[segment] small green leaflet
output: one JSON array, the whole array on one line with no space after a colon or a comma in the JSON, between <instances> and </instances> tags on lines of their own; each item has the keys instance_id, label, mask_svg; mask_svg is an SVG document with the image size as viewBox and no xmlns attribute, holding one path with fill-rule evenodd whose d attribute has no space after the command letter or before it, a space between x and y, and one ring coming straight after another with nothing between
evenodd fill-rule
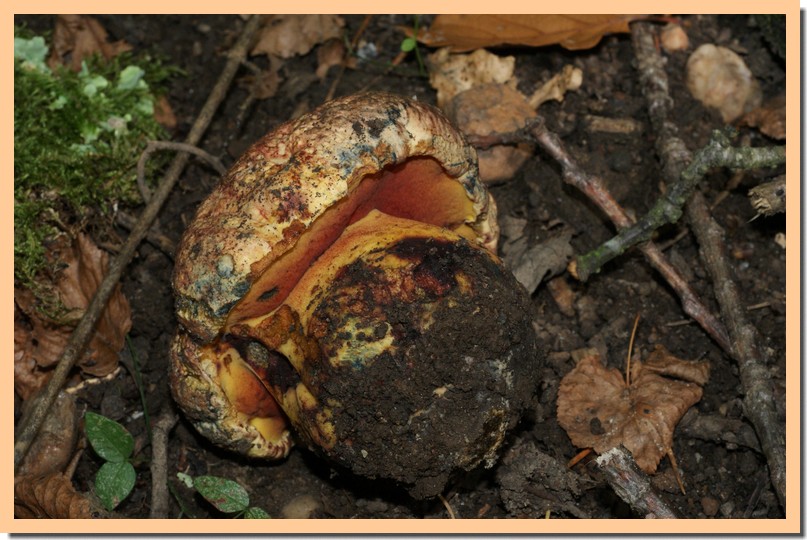
<instances>
[{"instance_id":1,"label":"small green leaflet","mask_svg":"<svg viewBox=\"0 0 807 540\"><path fill-rule=\"evenodd\" d=\"M236 513L246 510L249 506L249 497L245 489L237 483L228 479L212 476L200 476L193 479L194 487L203 497L220 511L226 513Z\"/></svg>"},{"instance_id":2,"label":"small green leaflet","mask_svg":"<svg viewBox=\"0 0 807 540\"><path fill-rule=\"evenodd\" d=\"M105 417L88 411L85 415L85 428L87 437L96 453L105 460L114 463L121 463L126 461L132 454L134 447L134 439L124 427L118 423Z\"/></svg>"}]
</instances>

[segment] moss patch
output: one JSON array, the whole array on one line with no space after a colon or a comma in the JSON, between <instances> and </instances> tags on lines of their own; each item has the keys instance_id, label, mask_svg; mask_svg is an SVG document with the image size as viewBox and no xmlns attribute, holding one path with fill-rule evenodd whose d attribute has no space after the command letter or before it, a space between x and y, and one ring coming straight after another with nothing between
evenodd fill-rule
<instances>
[{"instance_id":1,"label":"moss patch","mask_svg":"<svg viewBox=\"0 0 807 540\"><path fill-rule=\"evenodd\" d=\"M136 163L148 140L166 138L166 133L153 117L158 88L173 72L149 56L122 55L106 63L97 57L85 62L81 71L76 73L65 68L50 69L45 63L48 48L44 38L15 28L14 171L15 281L36 291L35 281L45 266L46 242L62 230L84 230L90 222L103 222L119 204L138 203L136 184ZM151 170L161 165L161 161L152 161Z\"/></svg>"}]
</instances>

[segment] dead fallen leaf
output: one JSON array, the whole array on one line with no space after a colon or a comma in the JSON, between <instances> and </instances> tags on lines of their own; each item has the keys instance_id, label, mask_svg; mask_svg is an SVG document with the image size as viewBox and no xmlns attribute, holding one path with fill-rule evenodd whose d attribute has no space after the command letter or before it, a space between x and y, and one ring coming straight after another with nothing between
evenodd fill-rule
<instances>
[{"instance_id":1,"label":"dead fallen leaf","mask_svg":"<svg viewBox=\"0 0 807 540\"><path fill-rule=\"evenodd\" d=\"M417 38L423 44L433 47L449 47L456 52L461 52L501 45L522 45L534 47L557 44L567 49L574 50L586 49L595 46L605 34L629 32L629 22L645 17L641 15L527 15L523 14L511 15L473 15L443 14L437 16L431 26L426 30L418 33Z\"/></svg>"},{"instance_id":2,"label":"dead fallen leaf","mask_svg":"<svg viewBox=\"0 0 807 540\"><path fill-rule=\"evenodd\" d=\"M160 96L155 103L154 113L154 117L157 122L171 132L176 128L177 120L174 112L170 104L165 96Z\"/></svg>"},{"instance_id":3,"label":"dead fallen leaf","mask_svg":"<svg viewBox=\"0 0 807 540\"><path fill-rule=\"evenodd\" d=\"M338 39L331 39L319 46L317 50L317 60L318 66L316 70L316 74L319 79L324 79L331 67L339 65L343 62L346 52L344 43Z\"/></svg>"},{"instance_id":4,"label":"dead fallen leaf","mask_svg":"<svg viewBox=\"0 0 807 540\"><path fill-rule=\"evenodd\" d=\"M568 317L573 317L575 314L574 306L576 298L576 294L569 284L565 276L561 275L547 281L546 287L562 314Z\"/></svg>"},{"instance_id":5,"label":"dead fallen leaf","mask_svg":"<svg viewBox=\"0 0 807 540\"><path fill-rule=\"evenodd\" d=\"M686 84L692 96L705 105L719 110L724 122L730 123L760 105L762 95L760 85L739 55L727 48L710 44L703 44L688 59L686 67Z\"/></svg>"},{"instance_id":6,"label":"dead fallen leaf","mask_svg":"<svg viewBox=\"0 0 807 540\"><path fill-rule=\"evenodd\" d=\"M78 437L79 421L74 395L62 391L57 396L36 437L30 447L17 472L19 476L39 477L53 473L63 472L72 457ZM24 402L23 407L21 425L25 424L25 418L33 409L42 392Z\"/></svg>"},{"instance_id":7,"label":"dead fallen leaf","mask_svg":"<svg viewBox=\"0 0 807 540\"><path fill-rule=\"evenodd\" d=\"M453 97L446 107L446 114L464 134L475 136L488 136L494 134L512 132L522 128L530 118L534 118L536 114L519 91L504 84L482 84L461 92ZM477 150L479 167L479 178L486 183L494 183L510 179L533 153L531 145L523 143L516 145L498 145L490 148Z\"/></svg>"},{"instance_id":8,"label":"dead fallen leaf","mask_svg":"<svg viewBox=\"0 0 807 540\"><path fill-rule=\"evenodd\" d=\"M579 89L583 80L583 74L582 70L571 65L565 65L561 72L557 74L535 91L528 101L531 108L536 109L545 102L551 100L562 102L567 91L574 91Z\"/></svg>"},{"instance_id":9,"label":"dead fallen leaf","mask_svg":"<svg viewBox=\"0 0 807 540\"><path fill-rule=\"evenodd\" d=\"M30 291L15 288L15 305L19 310L15 315L15 389L25 400L50 377L50 368L57 362L69 339L73 329L80 319L106 273L108 262L108 255L97 247L87 236L79 234L71 243L64 236L51 245L52 266L64 266L53 288L68 312L60 321L44 315L37 309L35 297ZM125 336L131 327L131 314L129 305L118 284L96 327L96 331L78 365L84 374L101 377L113 371L118 366L118 354L123 346Z\"/></svg>"},{"instance_id":10,"label":"dead fallen leaf","mask_svg":"<svg viewBox=\"0 0 807 540\"><path fill-rule=\"evenodd\" d=\"M124 41L109 42L107 32L97 20L89 16L75 15L58 15L53 35L51 51L47 64L53 69L57 66L69 64L70 69L80 72L83 61L94 54L100 54L108 60L123 52L131 50L131 46Z\"/></svg>"},{"instance_id":11,"label":"dead fallen leaf","mask_svg":"<svg viewBox=\"0 0 807 540\"><path fill-rule=\"evenodd\" d=\"M14 491L14 516L18 519L90 519L94 517L93 506L87 496L77 492L73 486L71 480L61 473L54 473L49 475L39 476L19 476L15 478Z\"/></svg>"},{"instance_id":12,"label":"dead fallen leaf","mask_svg":"<svg viewBox=\"0 0 807 540\"><path fill-rule=\"evenodd\" d=\"M251 51L251 55L272 54L282 58L289 58L293 56L306 54L316 45L334 38L341 38L343 28L345 23L343 19L336 15L324 15L309 14L305 15L274 15L268 18L263 27L256 44Z\"/></svg>"},{"instance_id":13,"label":"dead fallen leaf","mask_svg":"<svg viewBox=\"0 0 807 540\"><path fill-rule=\"evenodd\" d=\"M743 119L743 123L749 126L758 128L764 134L774 139L781 140L786 139L786 99L784 94L783 94L772 99L745 115Z\"/></svg>"},{"instance_id":14,"label":"dead fallen leaf","mask_svg":"<svg viewBox=\"0 0 807 540\"><path fill-rule=\"evenodd\" d=\"M570 243L574 231L569 227L565 227L550 238L527 249L518 259L513 261L511 268L515 277L525 288L529 294L533 293L544 279L559 274L564 271L568 262L574 254L574 250Z\"/></svg>"},{"instance_id":15,"label":"dead fallen leaf","mask_svg":"<svg viewBox=\"0 0 807 540\"><path fill-rule=\"evenodd\" d=\"M482 49L475 51L471 54L451 54L447 47L430 54L427 58L429 66L430 84L437 92L437 107L444 108L458 94L473 87L488 84L503 84L515 88L518 80L514 77L515 58L511 56L503 57L498 56Z\"/></svg>"},{"instance_id":16,"label":"dead fallen leaf","mask_svg":"<svg viewBox=\"0 0 807 540\"><path fill-rule=\"evenodd\" d=\"M708 363L679 360L660 346L643 362L635 361L631 369L630 385L626 383L620 370L603 366L598 352L594 348L584 351L575 368L562 379L558 393L557 406L558 422L566 431L575 446L582 448L591 448L601 454L621 444L630 451L640 468L648 474L654 473L662 457L671 452L674 429L683 414L702 397L702 386L708 378Z\"/></svg>"},{"instance_id":17,"label":"dead fallen leaf","mask_svg":"<svg viewBox=\"0 0 807 540\"><path fill-rule=\"evenodd\" d=\"M238 82L240 86L247 88L255 99L267 99L273 97L277 92L282 81L280 70L284 66L284 61L275 55L268 54L269 66L264 69L256 70L251 74L241 78Z\"/></svg>"}]
</instances>

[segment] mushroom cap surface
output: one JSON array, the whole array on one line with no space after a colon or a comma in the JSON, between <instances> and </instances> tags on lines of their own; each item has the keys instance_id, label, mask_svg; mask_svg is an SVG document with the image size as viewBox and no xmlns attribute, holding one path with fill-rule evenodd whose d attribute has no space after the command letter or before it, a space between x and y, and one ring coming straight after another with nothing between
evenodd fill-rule
<instances>
[{"instance_id":1,"label":"mushroom cap surface","mask_svg":"<svg viewBox=\"0 0 807 540\"><path fill-rule=\"evenodd\" d=\"M416 220L435 213L433 207L457 195L445 182L427 183L431 177L454 180L467 199L459 210L467 232L463 236L474 235L474 240L494 252L498 236L495 203L478 179L476 152L436 108L403 97L384 93L364 93L333 100L296 120L285 123L259 140L236 162L216 188L200 206L179 247L173 277L178 320L191 334L209 341L219 332L234 306L243 299L257 278L297 244L304 233L323 221L321 228L343 228L347 223L332 225L321 219L330 209L343 204L349 195L361 192L367 178L381 175L397 167L412 169L400 191L381 205L394 207L399 198L418 206L398 209ZM351 220L351 215L343 215L340 221ZM339 209L341 213L348 214L350 209Z\"/></svg>"}]
</instances>

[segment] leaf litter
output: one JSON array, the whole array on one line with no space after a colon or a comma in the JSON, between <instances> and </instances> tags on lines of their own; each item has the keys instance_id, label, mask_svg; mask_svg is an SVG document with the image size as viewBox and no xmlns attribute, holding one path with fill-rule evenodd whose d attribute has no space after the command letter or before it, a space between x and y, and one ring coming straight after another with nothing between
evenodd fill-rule
<instances>
[{"instance_id":1,"label":"leaf litter","mask_svg":"<svg viewBox=\"0 0 807 540\"><path fill-rule=\"evenodd\" d=\"M630 369L627 382L618 369L605 367L597 349L582 349L572 354L577 357L577 366L561 380L557 402L557 419L577 448L590 448L601 454L621 444L630 451L640 468L648 474L654 473L663 456L672 454L674 428L686 411L701 398L709 373L709 364L704 361L694 362L677 358L660 345L643 361L635 361Z\"/></svg>"}]
</instances>

